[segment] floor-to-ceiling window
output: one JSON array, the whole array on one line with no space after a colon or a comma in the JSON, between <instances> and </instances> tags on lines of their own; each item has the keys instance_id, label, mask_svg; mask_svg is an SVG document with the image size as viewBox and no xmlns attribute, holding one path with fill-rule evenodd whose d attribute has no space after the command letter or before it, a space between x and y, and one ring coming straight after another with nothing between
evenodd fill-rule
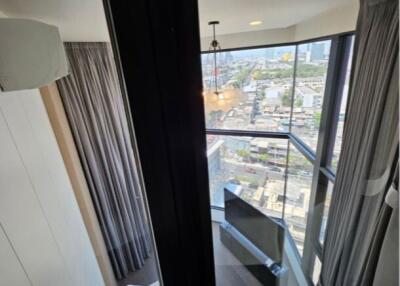
<instances>
[{"instance_id":1,"label":"floor-to-ceiling window","mask_svg":"<svg viewBox=\"0 0 400 286\"><path fill-rule=\"evenodd\" d=\"M331 39L325 41L321 41L306 43L298 45L295 80L295 88L292 113L291 132L297 136L314 151L316 151L320 124L323 100L324 96L330 51Z\"/></svg>"},{"instance_id":2,"label":"floor-to-ceiling window","mask_svg":"<svg viewBox=\"0 0 400 286\"><path fill-rule=\"evenodd\" d=\"M211 207L217 209L224 210L224 188L227 184L236 185L236 194L243 200L259 210L267 216L283 219L286 228L294 242L299 259L308 278L311 282L318 274L331 195L340 154L341 139L344 123L350 72L353 35L348 34L329 37L323 39L268 47L223 51L217 53L217 69L214 65L212 53L202 53L204 96L206 118Z\"/></svg>"}]
</instances>

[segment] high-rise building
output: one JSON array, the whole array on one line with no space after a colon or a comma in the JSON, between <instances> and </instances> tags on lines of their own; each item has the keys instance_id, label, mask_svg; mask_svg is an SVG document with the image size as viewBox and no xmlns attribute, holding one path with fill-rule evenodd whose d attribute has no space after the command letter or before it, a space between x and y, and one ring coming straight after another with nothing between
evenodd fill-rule
<instances>
[{"instance_id":1,"label":"high-rise building","mask_svg":"<svg viewBox=\"0 0 400 286\"><path fill-rule=\"evenodd\" d=\"M311 61L315 61L324 60L324 55L325 43L313 43L311 47Z\"/></svg>"},{"instance_id":2,"label":"high-rise building","mask_svg":"<svg viewBox=\"0 0 400 286\"><path fill-rule=\"evenodd\" d=\"M272 60L275 58L275 48L267 48L265 51L265 57L267 61Z\"/></svg>"}]
</instances>

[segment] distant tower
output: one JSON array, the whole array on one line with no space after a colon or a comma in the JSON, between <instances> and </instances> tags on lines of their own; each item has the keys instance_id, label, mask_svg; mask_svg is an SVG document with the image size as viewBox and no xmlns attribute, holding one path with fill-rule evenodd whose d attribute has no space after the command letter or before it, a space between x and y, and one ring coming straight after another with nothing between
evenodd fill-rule
<instances>
[{"instance_id":1,"label":"distant tower","mask_svg":"<svg viewBox=\"0 0 400 286\"><path fill-rule=\"evenodd\" d=\"M225 55L226 53L225 60L226 58L226 63L229 64L233 61L233 57L231 52L226 52Z\"/></svg>"},{"instance_id":2,"label":"distant tower","mask_svg":"<svg viewBox=\"0 0 400 286\"><path fill-rule=\"evenodd\" d=\"M267 48L265 53L265 57L267 61L272 60L275 58L275 48Z\"/></svg>"},{"instance_id":3,"label":"distant tower","mask_svg":"<svg viewBox=\"0 0 400 286\"><path fill-rule=\"evenodd\" d=\"M311 49L311 61L319 61L324 60L324 54L325 44L323 43L313 43Z\"/></svg>"}]
</instances>

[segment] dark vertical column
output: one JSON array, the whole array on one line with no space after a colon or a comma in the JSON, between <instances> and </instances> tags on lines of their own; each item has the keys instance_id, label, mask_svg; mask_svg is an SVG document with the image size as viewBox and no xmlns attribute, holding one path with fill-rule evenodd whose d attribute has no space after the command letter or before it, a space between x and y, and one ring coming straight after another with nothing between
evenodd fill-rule
<instances>
[{"instance_id":1,"label":"dark vertical column","mask_svg":"<svg viewBox=\"0 0 400 286\"><path fill-rule=\"evenodd\" d=\"M213 261L210 209L207 167L204 110L202 91L200 50L197 4L196 0L171 0L157 1L153 0L117 1L105 0L106 12L108 19L114 30L112 37L124 80L136 138L159 258L164 285L215 285Z\"/></svg>"}]
</instances>

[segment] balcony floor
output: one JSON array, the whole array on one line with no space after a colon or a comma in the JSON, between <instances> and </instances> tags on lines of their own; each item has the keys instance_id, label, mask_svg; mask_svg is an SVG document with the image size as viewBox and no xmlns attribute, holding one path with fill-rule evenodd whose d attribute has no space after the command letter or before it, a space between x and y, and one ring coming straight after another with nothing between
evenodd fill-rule
<instances>
[{"instance_id":1,"label":"balcony floor","mask_svg":"<svg viewBox=\"0 0 400 286\"><path fill-rule=\"evenodd\" d=\"M212 222L212 228L214 249L215 269L217 283L216 286L241 286L245 285L252 286L263 286L233 255L221 242L220 239L219 223ZM130 274L128 278L123 280L118 283L119 286L124 286L132 284L135 285L148 285L156 281L157 273L155 260L153 254L146 262L144 267L136 272Z\"/></svg>"},{"instance_id":2,"label":"balcony floor","mask_svg":"<svg viewBox=\"0 0 400 286\"><path fill-rule=\"evenodd\" d=\"M143 267L135 272L130 273L127 278L118 282L118 286L139 285L148 286L146 285L151 285L154 283L158 280L158 276L154 254L151 254L149 258L146 261Z\"/></svg>"},{"instance_id":3,"label":"balcony floor","mask_svg":"<svg viewBox=\"0 0 400 286\"><path fill-rule=\"evenodd\" d=\"M262 284L253 276L225 246L221 243L220 238L219 223L214 222L212 223L213 239L214 248L215 270L216 274L217 286L241 286L245 285L252 286L261 286Z\"/></svg>"}]
</instances>

